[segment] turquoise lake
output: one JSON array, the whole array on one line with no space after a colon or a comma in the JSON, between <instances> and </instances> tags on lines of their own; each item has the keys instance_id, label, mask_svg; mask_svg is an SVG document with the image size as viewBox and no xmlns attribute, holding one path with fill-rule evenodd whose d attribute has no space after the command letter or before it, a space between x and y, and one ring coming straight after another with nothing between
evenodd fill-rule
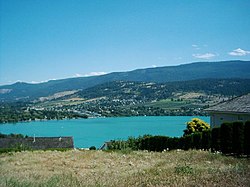
<instances>
[{"instance_id":1,"label":"turquoise lake","mask_svg":"<svg viewBox=\"0 0 250 187\"><path fill-rule=\"evenodd\" d=\"M140 135L148 134L155 135L162 135L174 137L183 136L183 131L186 127L186 122L190 121L194 117L190 116L171 116L155 117L129 117L107 118L99 118L81 119L65 120L37 121L27 122L23 122L12 124L0 124L0 132L4 134L17 133L24 134L24 135L40 137L46 136L50 137L67 136L74 136L74 143L75 147L82 148L87 148L91 146L95 146L98 148L106 141L117 139L126 139L130 136L137 137ZM209 123L209 117L197 117L199 118Z\"/></svg>"}]
</instances>

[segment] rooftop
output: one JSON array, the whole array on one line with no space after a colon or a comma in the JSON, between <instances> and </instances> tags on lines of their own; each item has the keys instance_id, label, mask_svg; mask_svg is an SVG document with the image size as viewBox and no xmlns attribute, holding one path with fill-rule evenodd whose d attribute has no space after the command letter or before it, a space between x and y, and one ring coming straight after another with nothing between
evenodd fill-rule
<instances>
[{"instance_id":1,"label":"rooftop","mask_svg":"<svg viewBox=\"0 0 250 187\"><path fill-rule=\"evenodd\" d=\"M206 111L211 112L226 112L243 113L250 113L250 93L246 94L248 95L242 95L244 96L237 97L233 99L219 104L215 106L211 107L207 109L206 110Z\"/></svg>"}]
</instances>

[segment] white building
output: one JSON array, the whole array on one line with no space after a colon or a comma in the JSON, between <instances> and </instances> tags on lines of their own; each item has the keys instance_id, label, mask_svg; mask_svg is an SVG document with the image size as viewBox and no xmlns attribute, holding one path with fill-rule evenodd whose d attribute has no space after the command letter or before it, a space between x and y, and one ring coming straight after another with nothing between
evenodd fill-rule
<instances>
[{"instance_id":1,"label":"white building","mask_svg":"<svg viewBox=\"0 0 250 187\"><path fill-rule=\"evenodd\" d=\"M222 123L227 122L241 121L245 122L246 121L250 121L250 92L249 94L241 96L225 102L219 104L210 108L206 109L210 114L210 124L212 128L215 127L219 127Z\"/></svg>"}]
</instances>

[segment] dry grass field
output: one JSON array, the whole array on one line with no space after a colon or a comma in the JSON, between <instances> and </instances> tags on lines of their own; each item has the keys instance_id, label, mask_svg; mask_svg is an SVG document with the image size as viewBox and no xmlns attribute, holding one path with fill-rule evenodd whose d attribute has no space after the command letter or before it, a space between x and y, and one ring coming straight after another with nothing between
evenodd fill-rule
<instances>
[{"instance_id":1,"label":"dry grass field","mask_svg":"<svg viewBox=\"0 0 250 187\"><path fill-rule=\"evenodd\" d=\"M27 186L34 187L38 186L45 187L63 186L67 187L74 186L115 186L119 187L126 186L250 186L250 159L244 158L237 158L201 151L173 151L160 153L154 152L117 152L95 151L84 151L74 150L65 152L53 151L30 151L0 154L0 187L11 186Z\"/></svg>"}]
</instances>

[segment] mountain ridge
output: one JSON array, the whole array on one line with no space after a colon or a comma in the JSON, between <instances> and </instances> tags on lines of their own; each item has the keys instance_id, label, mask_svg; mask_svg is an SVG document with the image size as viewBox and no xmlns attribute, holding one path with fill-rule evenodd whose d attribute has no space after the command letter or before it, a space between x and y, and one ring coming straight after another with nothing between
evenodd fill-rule
<instances>
[{"instance_id":1,"label":"mountain ridge","mask_svg":"<svg viewBox=\"0 0 250 187\"><path fill-rule=\"evenodd\" d=\"M59 92L82 89L83 90L103 83L115 81L130 81L151 82L162 83L166 82L185 81L209 78L235 78L250 79L250 61L244 61L234 60L232 61L208 62L195 62L187 64L183 64L176 66L166 66L153 68L137 69L132 71L122 72L113 72L108 74L96 76L71 78L55 80L49 80L51 81L36 84L26 83L20 82L9 85L0 86L0 101L4 102L5 101L30 100L33 100L37 98L47 96Z\"/></svg>"}]
</instances>

